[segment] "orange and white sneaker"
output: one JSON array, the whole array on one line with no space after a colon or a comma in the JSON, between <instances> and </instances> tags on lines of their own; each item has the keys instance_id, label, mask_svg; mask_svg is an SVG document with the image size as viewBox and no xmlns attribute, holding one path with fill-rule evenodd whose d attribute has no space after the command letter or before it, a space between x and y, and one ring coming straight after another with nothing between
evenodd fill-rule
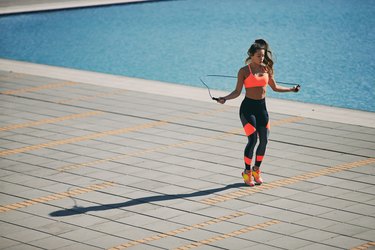
<instances>
[{"instance_id":1,"label":"orange and white sneaker","mask_svg":"<svg viewBox=\"0 0 375 250\"><path fill-rule=\"evenodd\" d=\"M242 176L244 180L245 184L246 184L252 187L256 185L255 184L253 180L252 179L252 171L250 170L244 170L246 171L242 172Z\"/></svg>"},{"instance_id":2,"label":"orange and white sneaker","mask_svg":"<svg viewBox=\"0 0 375 250\"><path fill-rule=\"evenodd\" d=\"M263 183L263 179L261 177L261 172L259 168L257 168L259 169L255 171L253 168L252 172L252 176L253 176L256 183L260 185L261 184Z\"/></svg>"}]
</instances>

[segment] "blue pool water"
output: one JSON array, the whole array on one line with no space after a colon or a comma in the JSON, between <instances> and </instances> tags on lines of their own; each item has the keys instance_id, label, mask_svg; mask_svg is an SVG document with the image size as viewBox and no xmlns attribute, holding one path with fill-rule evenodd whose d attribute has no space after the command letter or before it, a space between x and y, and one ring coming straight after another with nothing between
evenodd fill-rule
<instances>
[{"instance_id":1,"label":"blue pool water","mask_svg":"<svg viewBox=\"0 0 375 250\"><path fill-rule=\"evenodd\" d=\"M301 83L302 91L298 94L289 93L285 94L268 91L268 96L375 112L375 63L373 57L375 46L375 4L373 0L282 0L186 0L184 1L165 1L140 4L123 5L4 16L0 17L0 57L25 61L156 80L202 87L198 77L208 74L236 75L239 68L243 66L247 50L255 38L267 39L277 59L275 66L276 80ZM211 88L230 91L235 87L235 80L227 78L206 78Z\"/></svg>"}]
</instances>

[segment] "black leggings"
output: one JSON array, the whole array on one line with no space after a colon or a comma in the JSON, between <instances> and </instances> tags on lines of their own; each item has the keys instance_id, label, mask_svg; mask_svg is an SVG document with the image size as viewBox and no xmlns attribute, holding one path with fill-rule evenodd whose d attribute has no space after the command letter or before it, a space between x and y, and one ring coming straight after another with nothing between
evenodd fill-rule
<instances>
[{"instance_id":1,"label":"black leggings","mask_svg":"<svg viewBox=\"0 0 375 250\"><path fill-rule=\"evenodd\" d=\"M255 100L245 97L240 107L240 118L246 134L248 138L248 142L245 148L244 153L245 168L249 171L253 158L253 153L255 146L257 142L257 138L259 137L259 144L256 151L256 160L255 165L260 167L262 161L266 150L266 146L268 142L270 128L268 112L267 112L265 99Z\"/></svg>"}]
</instances>

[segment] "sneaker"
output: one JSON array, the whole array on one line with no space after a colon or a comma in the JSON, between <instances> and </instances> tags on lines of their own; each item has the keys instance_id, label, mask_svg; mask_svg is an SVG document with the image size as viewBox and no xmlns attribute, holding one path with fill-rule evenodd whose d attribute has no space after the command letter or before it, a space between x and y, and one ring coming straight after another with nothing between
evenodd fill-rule
<instances>
[{"instance_id":1,"label":"sneaker","mask_svg":"<svg viewBox=\"0 0 375 250\"><path fill-rule=\"evenodd\" d=\"M242 172L242 176L244 180L245 184L246 184L252 187L256 185L255 184L253 180L252 179L252 172L251 170L249 171L244 170L246 171Z\"/></svg>"},{"instance_id":2,"label":"sneaker","mask_svg":"<svg viewBox=\"0 0 375 250\"><path fill-rule=\"evenodd\" d=\"M253 176L256 183L260 185L261 183L262 185L263 181L261 177L261 172L259 168L258 169L256 172L253 168L252 172L252 176Z\"/></svg>"}]
</instances>

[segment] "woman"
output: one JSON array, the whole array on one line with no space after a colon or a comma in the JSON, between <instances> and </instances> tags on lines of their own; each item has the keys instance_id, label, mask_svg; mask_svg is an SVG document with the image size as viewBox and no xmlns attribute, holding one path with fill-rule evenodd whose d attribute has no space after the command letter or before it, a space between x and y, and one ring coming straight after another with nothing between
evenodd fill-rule
<instances>
[{"instance_id":1,"label":"woman","mask_svg":"<svg viewBox=\"0 0 375 250\"><path fill-rule=\"evenodd\" d=\"M241 68L238 73L237 80L237 84L235 90L227 96L219 98L218 102L224 104L227 100L236 99L241 93L244 85L246 90L246 95L240 107L240 119L243 125L248 141L244 151L244 155L245 169L242 174L245 183L250 186L263 183L260 168L266 149L270 128L269 118L265 100L267 83L271 87L273 91L280 92L298 92L300 88L299 85L289 88L284 87L277 85L274 78L272 54L266 41L262 39L257 39L251 46L248 51L248 57L245 62L247 65ZM259 136L259 144L256 150L255 165L251 168L253 160L253 152Z\"/></svg>"}]
</instances>

